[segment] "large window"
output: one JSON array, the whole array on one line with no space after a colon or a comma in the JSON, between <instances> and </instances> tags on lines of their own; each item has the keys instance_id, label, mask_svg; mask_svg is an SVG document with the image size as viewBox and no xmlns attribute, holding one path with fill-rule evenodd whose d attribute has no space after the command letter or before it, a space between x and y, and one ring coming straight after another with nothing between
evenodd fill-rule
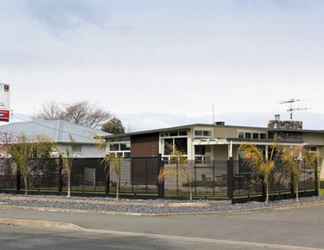
<instances>
[{"instance_id":1,"label":"large window","mask_svg":"<svg viewBox=\"0 0 324 250\"><path fill-rule=\"evenodd\" d=\"M253 133L253 139L259 139L259 133Z\"/></svg>"},{"instance_id":2,"label":"large window","mask_svg":"<svg viewBox=\"0 0 324 250\"><path fill-rule=\"evenodd\" d=\"M261 139L263 140L267 138L267 134L265 133L256 132L250 131L239 131L238 134L238 138L243 139L252 139L257 140Z\"/></svg>"},{"instance_id":3,"label":"large window","mask_svg":"<svg viewBox=\"0 0 324 250\"><path fill-rule=\"evenodd\" d=\"M195 130L194 133L195 137L210 137L211 135L211 131L209 130Z\"/></svg>"},{"instance_id":4,"label":"large window","mask_svg":"<svg viewBox=\"0 0 324 250\"><path fill-rule=\"evenodd\" d=\"M113 154L113 155L122 157L126 158L130 157L130 143L128 142L113 142L109 144L109 154Z\"/></svg>"},{"instance_id":5,"label":"large window","mask_svg":"<svg viewBox=\"0 0 324 250\"><path fill-rule=\"evenodd\" d=\"M182 154L186 155L187 153L187 138L176 138L175 141L175 150L177 150L181 152Z\"/></svg>"},{"instance_id":6,"label":"large window","mask_svg":"<svg viewBox=\"0 0 324 250\"><path fill-rule=\"evenodd\" d=\"M247 132L246 134L245 132L245 138L247 139L251 139L251 133Z\"/></svg>"},{"instance_id":7,"label":"large window","mask_svg":"<svg viewBox=\"0 0 324 250\"><path fill-rule=\"evenodd\" d=\"M187 138L166 138L168 139L164 139L164 155L170 155L174 154L174 151L177 150L181 152L182 154L187 155Z\"/></svg>"}]
</instances>

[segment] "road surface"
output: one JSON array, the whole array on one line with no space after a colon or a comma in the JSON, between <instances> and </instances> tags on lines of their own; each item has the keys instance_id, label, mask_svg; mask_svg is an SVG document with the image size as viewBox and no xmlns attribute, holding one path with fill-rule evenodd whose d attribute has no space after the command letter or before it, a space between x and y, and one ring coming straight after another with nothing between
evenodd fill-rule
<instances>
[{"instance_id":1,"label":"road surface","mask_svg":"<svg viewBox=\"0 0 324 250\"><path fill-rule=\"evenodd\" d=\"M181 216L157 217L118 216L89 213L78 213L42 212L12 208L0 208L0 218L36 219L69 222L88 228L99 230L109 230L109 233L83 232L61 232L8 226L0 225L0 242L1 250L22 249L44 249L48 250L55 249L91 249L95 250L104 249L198 249L249 249L253 250L266 249L274 250L279 249L293 250L300 249L324 249L324 207L291 209L268 211L262 211L244 214Z\"/></svg>"}]
</instances>

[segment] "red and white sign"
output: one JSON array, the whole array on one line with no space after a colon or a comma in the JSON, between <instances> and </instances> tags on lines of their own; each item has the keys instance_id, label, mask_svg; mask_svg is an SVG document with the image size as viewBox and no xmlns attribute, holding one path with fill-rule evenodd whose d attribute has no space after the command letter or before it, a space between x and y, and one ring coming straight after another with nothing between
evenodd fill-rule
<instances>
[{"instance_id":1,"label":"red and white sign","mask_svg":"<svg viewBox=\"0 0 324 250\"><path fill-rule=\"evenodd\" d=\"M10 85L5 83L0 82L0 122L9 122L10 120Z\"/></svg>"},{"instance_id":2,"label":"red and white sign","mask_svg":"<svg viewBox=\"0 0 324 250\"><path fill-rule=\"evenodd\" d=\"M10 109L10 86L9 84L1 83L0 81L0 107L3 107L7 109Z\"/></svg>"},{"instance_id":3,"label":"red and white sign","mask_svg":"<svg viewBox=\"0 0 324 250\"><path fill-rule=\"evenodd\" d=\"M3 122L9 122L10 120L10 112L9 110L1 109L0 110L0 121Z\"/></svg>"}]
</instances>

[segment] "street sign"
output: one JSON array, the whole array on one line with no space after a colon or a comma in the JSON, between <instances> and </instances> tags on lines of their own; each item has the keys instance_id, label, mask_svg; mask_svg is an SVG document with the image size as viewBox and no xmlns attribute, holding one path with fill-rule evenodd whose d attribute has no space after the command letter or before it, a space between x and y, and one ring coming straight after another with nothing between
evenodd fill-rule
<instances>
[{"instance_id":1,"label":"street sign","mask_svg":"<svg viewBox=\"0 0 324 250\"><path fill-rule=\"evenodd\" d=\"M0 107L4 107L8 109L10 109L10 85L5 83L0 82Z\"/></svg>"},{"instance_id":2,"label":"street sign","mask_svg":"<svg viewBox=\"0 0 324 250\"><path fill-rule=\"evenodd\" d=\"M10 120L10 85L5 83L0 82L0 122L9 122Z\"/></svg>"},{"instance_id":3,"label":"street sign","mask_svg":"<svg viewBox=\"0 0 324 250\"><path fill-rule=\"evenodd\" d=\"M0 121L3 122L9 122L10 120L10 112L9 110L1 109L0 110Z\"/></svg>"}]
</instances>

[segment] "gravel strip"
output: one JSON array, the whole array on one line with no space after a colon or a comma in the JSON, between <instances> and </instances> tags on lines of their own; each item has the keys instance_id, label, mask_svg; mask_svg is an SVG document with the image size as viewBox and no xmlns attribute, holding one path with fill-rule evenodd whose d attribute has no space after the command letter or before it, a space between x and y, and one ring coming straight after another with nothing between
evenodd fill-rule
<instances>
[{"instance_id":1,"label":"gravel strip","mask_svg":"<svg viewBox=\"0 0 324 250\"><path fill-rule=\"evenodd\" d=\"M206 214L220 212L236 212L260 209L278 208L282 209L290 207L296 207L313 205L315 204L324 205L324 198L313 197L301 198L300 202L296 203L294 199L277 201L272 202L266 205L262 202L251 202L240 204L232 204L228 201L197 201L189 202L169 200L128 200L124 199L117 201L112 198L84 198L76 197L68 198L60 196L34 196L12 195L0 195L0 205L28 208L39 208L53 210L57 209L66 210L91 211L102 213L117 213L151 215L193 214Z\"/></svg>"}]
</instances>

